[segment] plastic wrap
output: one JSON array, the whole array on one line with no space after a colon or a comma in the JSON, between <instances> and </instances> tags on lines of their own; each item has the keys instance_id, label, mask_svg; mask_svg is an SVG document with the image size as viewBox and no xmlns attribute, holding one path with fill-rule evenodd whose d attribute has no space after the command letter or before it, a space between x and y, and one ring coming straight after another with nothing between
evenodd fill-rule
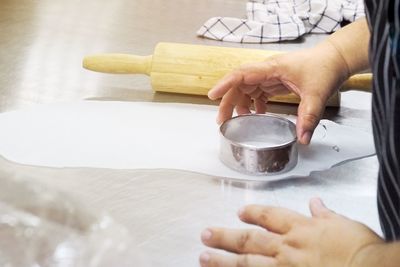
<instances>
[{"instance_id":1,"label":"plastic wrap","mask_svg":"<svg viewBox=\"0 0 400 267\"><path fill-rule=\"evenodd\" d=\"M116 266L147 266L144 255L137 246L127 229L117 223L109 216L104 213L100 214L93 212L82 203L63 193L57 192L31 181L26 181L12 178L0 177L0 266L15 267L33 267L52 266L73 267Z\"/></svg>"}]
</instances>

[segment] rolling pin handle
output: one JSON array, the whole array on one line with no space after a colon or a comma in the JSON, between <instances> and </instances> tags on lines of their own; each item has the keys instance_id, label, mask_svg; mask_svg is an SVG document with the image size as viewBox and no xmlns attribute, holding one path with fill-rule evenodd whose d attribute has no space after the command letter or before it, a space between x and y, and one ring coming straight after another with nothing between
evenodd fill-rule
<instances>
[{"instance_id":1,"label":"rolling pin handle","mask_svg":"<svg viewBox=\"0 0 400 267\"><path fill-rule=\"evenodd\" d=\"M95 55L87 56L83 59L83 67L90 70L98 72L117 74L143 74L150 75L151 71L152 60L152 56L139 56L127 54L99 54Z\"/></svg>"},{"instance_id":2,"label":"rolling pin handle","mask_svg":"<svg viewBox=\"0 0 400 267\"><path fill-rule=\"evenodd\" d=\"M362 74L357 74L350 77L342 86L340 90L342 92L353 90L369 92L373 91L372 90L372 78L373 78L371 73L364 73Z\"/></svg>"}]
</instances>

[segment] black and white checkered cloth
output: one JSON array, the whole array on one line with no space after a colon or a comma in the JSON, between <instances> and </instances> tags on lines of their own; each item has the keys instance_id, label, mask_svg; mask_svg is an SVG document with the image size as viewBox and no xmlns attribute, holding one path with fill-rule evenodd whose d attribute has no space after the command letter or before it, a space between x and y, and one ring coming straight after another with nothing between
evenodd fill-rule
<instances>
[{"instance_id":1,"label":"black and white checkered cloth","mask_svg":"<svg viewBox=\"0 0 400 267\"><path fill-rule=\"evenodd\" d=\"M330 33L335 31L340 28L343 21L351 22L365 15L363 0L252 0L247 3L247 19L243 19L227 17L215 17L210 19L198 30L197 34L203 37L223 41L247 43L261 43L276 42L286 40L293 40L307 33Z\"/></svg>"}]
</instances>

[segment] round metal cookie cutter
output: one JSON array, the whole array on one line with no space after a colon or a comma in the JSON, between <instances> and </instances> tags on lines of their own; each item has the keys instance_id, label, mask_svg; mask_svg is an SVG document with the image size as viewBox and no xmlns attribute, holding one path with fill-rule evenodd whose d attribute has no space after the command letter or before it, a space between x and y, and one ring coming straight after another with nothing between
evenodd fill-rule
<instances>
[{"instance_id":1,"label":"round metal cookie cutter","mask_svg":"<svg viewBox=\"0 0 400 267\"><path fill-rule=\"evenodd\" d=\"M224 122L220 127L221 140L220 147L220 159L224 164L230 168L243 173L253 175L274 175L283 173L288 171L296 166L298 159L298 155L296 131L296 127L294 123L280 116L263 114L248 114L234 117Z\"/></svg>"}]
</instances>

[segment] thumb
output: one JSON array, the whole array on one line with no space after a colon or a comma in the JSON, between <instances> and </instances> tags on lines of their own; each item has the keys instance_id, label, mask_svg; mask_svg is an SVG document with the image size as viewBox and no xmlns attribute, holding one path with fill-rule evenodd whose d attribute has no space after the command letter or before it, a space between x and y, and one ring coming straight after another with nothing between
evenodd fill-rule
<instances>
[{"instance_id":1,"label":"thumb","mask_svg":"<svg viewBox=\"0 0 400 267\"><path fill-rule=\"evenodd\" d=\"M320 198L312 198L310 201L310 205L309 203L311 213L313 217L326 217L331 215L335 213L334 212L327 208Z\"/></svg>"},{"instance_id":2,"label":"thumb","mask_svg":"<svg viewBox=\"0 0 400 267\"><path fill-rule=\"evenodd\" d=\"M309 144L313 133L321 118L325 109L326 101L318 95L312 94L302 95L298 110L297 129L297 135L300 143L305 144Z\"/></svg>"}]
</instances>

